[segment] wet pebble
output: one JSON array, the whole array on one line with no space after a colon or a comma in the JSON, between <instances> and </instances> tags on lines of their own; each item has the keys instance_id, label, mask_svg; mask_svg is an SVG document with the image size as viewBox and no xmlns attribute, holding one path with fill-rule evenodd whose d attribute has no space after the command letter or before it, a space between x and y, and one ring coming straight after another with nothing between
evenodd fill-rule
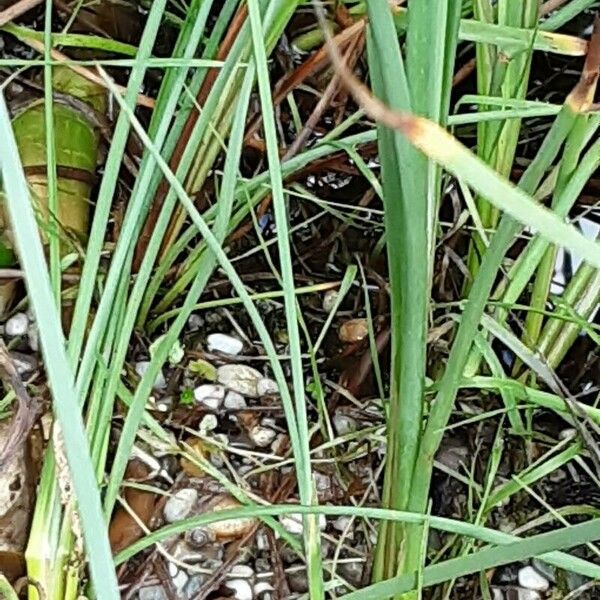
<instances>
[{"instance_id":1,"label":"wet pebble","mask_svg":"<svg viewBox=\"0 0 600 600\"><path fill-rule=\"evenodd\" d=\"M261 378L257 383L257 392L259 396L274 395L279 393L279 389L277 383L273 380L269 378Z\"/></svg>"},{"instance_id":2,"label":"wet pebble","mask_svg":"<svg viewBox=\"0 0 600 600\"><path fill-rule=\"evenodd\" d=\"M249 582L245 579L233 579L225 582L225 586L233 592L233 595L236 600L252 600L253 596L252 588Z\"/></svg>"},{"instance_id":3,"label":"wet pebble","mask_svg":"<svg viewBox=\"0 0 600 600\"><path fill-rule=\"evenodd\" d=\"M207 349L211 352L219 352L231 355L237 355L243 350L243 342L235 337L220 333L212 333L207 338Z\"/></svg>"},{"instance_id":4,"label":"wet pebble","mask_svg":"<svg viewBox=\"0 0 600 600\"><path fill-rule=\"evenodd\" d=\"M234 391L228 391L225 396L224 401L224 407L229 410L242 410L248 407L245 398L240 394Z\"/></svg>"},{"instance_id":5,"label":"wet pebble","mask_svg":"<svg viewBox=\"0 0 600 600\"><path fill-rule=\"evenodd\" d=\"M263 379L262 374L257 370L244 364L232 364L220 366L217 370L217 379L219 383L236 392L247 397L256 398L259 396L257 386L259 380Z\"/></svg>"},{"instance_id":6,"label":"wet pebble","mask_svg":"<svg viewBox=\"0 0 600 600\"><path fill-rule=\"evenodd\" d=\"M518 575L518 582L520 586L529 590L544 592L549 589L549 581L535 569L529 565L519 570Z\"/></svg>"},{"instance_id":7,"label":"wet pebble","mask_svg":"<svg viewBox=\"0 0 600 600\"><path fill-rule=\"evenodd\" d=\"M150 366L150 361L138 361L135 365L135 370L138 376L142 378L148 370ZM153 387L154 389L161 390L166 387L166 381L163 373L161 369L157 375Z\"/></svg>"},{"instance_id":8,"label":"wet pebble","mask_svg":"<svg viewBox=\"0 0 600 600\"><path fill-rule=\"evenodd\" d=\"M225 387L221 385L203 384L194 389L194 397L197 402L210 410L218 410L224 400L226 392Z\"/></svg>"},{"instance_id":9,"label":"wet pebble","mask_svg":"<svg viewBox=\"0 0 600 600\"><path fill-rule=\"evenodd\" d=\"M29 324L29 319L25 313L20 312L15 314L6 321L5 326L5 332L7 336L13 337L25 335L27 333Z\"/></svg>"},{"instance_id":10,"label":"wet pebble","mask_svg":"<svg viewBox=\"0 0 600 600\"><path fill-rule=\"evenodd\" d=\"M169 523L174 523L185 519L191 512L198 499L198 491L192 488L185 488L178 491L167 500L164 507L163 512L165 520Z\"/></svg>"}]
</instances>

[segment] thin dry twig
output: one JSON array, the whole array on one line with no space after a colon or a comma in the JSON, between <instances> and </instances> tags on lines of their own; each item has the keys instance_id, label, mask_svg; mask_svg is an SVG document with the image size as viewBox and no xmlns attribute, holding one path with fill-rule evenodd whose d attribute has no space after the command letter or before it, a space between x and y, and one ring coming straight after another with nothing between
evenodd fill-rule
<instances>
[{"instance_id":1,"label":"thin dry twig","mask_svg":"<svg viewBox=\"0 0 600 600\"><path fill-rule=\"evenodd\" d=\"M84 78L106 89L107 85L103 78L91 70L80 65L74 64L71 58L56 49L51 49L50 54L52 59L64 64L70 69ZM149 108L154 108L155 104L155 99L143 94L137 94L137 105ZM42 42L33 39L23 38L23 42L38 52L43 55L45 51L45 46ZM115 83L115 87L124 95L126 88Z\"/></svg>"},{"instance_id":2,"label":"thin dry twig","mask_svg":"<svg viewBox=\"0 0 600 600\"><path fill-rule=\"evenodd\" d=\"M17 453L27 438L37 418L39 411L39 403L30 397L17 371L12 359L4 342L0 338L0 377L7 388L13 388L17 401L17 409L0 452L0 468Z\"/></svg>"},{"instance_id":3,"label":"thin dry twig","mask_svg":"<svg viewBox=\"0 0 600 600\"><path fill-rule=\"evenodd\" d=\"M0 12L0 27L10 22L16 18L27 12L36 6L42 3L42 0L19 0L19 1Z\"/></svg>"}]
</instances>

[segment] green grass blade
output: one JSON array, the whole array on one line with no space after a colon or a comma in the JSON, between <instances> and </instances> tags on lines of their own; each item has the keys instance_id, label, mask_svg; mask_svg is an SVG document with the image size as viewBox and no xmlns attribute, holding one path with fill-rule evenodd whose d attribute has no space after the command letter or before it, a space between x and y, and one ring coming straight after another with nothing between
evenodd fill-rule
<instances>
[{"instance_id":1,"label":"green grass blade","mask_svg":"<svg viewBox=\"0 0 600 600\"><path fill-rule=\"evenodd\" d=\"M98 599L115 600L120 598L104 518L101 508L99 491L92 466L78 400L75 392L73 376L65 350L65 344L57 308L52 292L41 242L15 140L12 132L8 110L3 95L0 99L0 134L5 144L0 155L0 166L7 199L7 204L22 266L25 271L30 300L36 317L45 364L54 400L54 409L60 423L88 554L92 579Z\"/></svg>"}]
</instances>

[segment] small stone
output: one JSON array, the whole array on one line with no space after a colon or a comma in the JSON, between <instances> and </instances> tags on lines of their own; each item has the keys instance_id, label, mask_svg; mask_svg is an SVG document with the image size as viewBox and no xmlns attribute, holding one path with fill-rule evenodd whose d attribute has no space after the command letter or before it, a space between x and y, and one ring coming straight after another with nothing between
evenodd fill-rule
<instances>
[{"instance_id":1,"label":"small stone","mask_svg":"<svg viewBox=\"0 0 600 600\"><path fill-rule=\"evenodd\" d=\"M178 491L166 501L163 512L165 519L168 523L174 523L185 519L191 512L198 499L198 492L192 488L185 488Z\"/></svg>"},{"instance_id":2,"label":"small stone","mask_svg":"<svg viewBox=\"0 0 600 600\"><path fill-rule=\"evenodd\" d=\"M203 323L203 320L201 316L197 314L193 313L189 316L188 321L188 326L191 331L200 329Z\"/></svg>"},{"instance_id":3,"label":"small stone","mask_svg":"<svg viewBox=\"0 0 600 600\"><path fill-rule=\"evenodd\" d=\"M167 600L167 595L164 589L161 585L156 585L145 587L140 589L138 593L138 600Z\"/></svg>"},{"instance_id":4,"label":"small stone","mask_svg":"<svg viewBox=\"0 0 600 600\"><path fill-rule=\"evenodd\" d=\"M5 332L7 336L13 337L25 335L27 332L29 324L29 320L26 314L19 312L14 315L7 320L5 324Z\"/></svg>"},{"instance_id":5,"label":"small stone","mask_svg":"<svg viewBox=\"0 0 600 600\"><path fill-rule=\"evenodd\" d=\"M238 600L252 600L253 596L252 588L250 584L247 580L243 579L233 579L225 582L225 586L232 591L235 599Z\"/></svg>"},{"instance_id":6,"label":"small stone","mask_svg":"<svg viewBox=\"0 0 600 600\"><path fill-rule=\"evenodd\" d=\"M12 352L11 354L11 358L16 370L19 375L25 375L33 372L38 366L36 359L33 357L25 354Z\"/></svg>"},{"instance_id":7,"label":"small stone","mask_svg":"<svg viewBox=\"0 0 600 600\"><path fill-rule=\"evenodd\" d=\"M277 384L274 380L267 378L261 378L257 383L257 392L259 396L275 395L279 393L279 389Z\"/></svg>"},{"instance_id":8,"label":"small stone","mask_svg":"<svg viewBox=\"0 0 600 600\"><path fill-rule=\"evenodd\" d=\"M274 588L270 583L266 582L260 582L255 585L253 589L254 593L254 596L260 600L267 600L271 595L274 590Z\"/></svg>"},{"instance_id":9,"label":"small stone","mask_svg":"<svg viewBox=\"0 0 600 600\"><path fill-rule=\"evenodd\" d=\"M238 364L222 365L217 370L217 379L219 383L225 386L229 389L239 393L247 397L256 398L259 396L257 388L258 381L263 378L262 374L257 370L246 365Z\"/></svg>"},{"instance_id":10,"label":"small stone","mask_svg":"<svg viewBox=\"0 0 600 600\"><path fill-rule=\"evenodd\" d=\"M501 589L500 589L496 587L492 587L491 589L492 595L492 600L504 600L504 595Z\"/></svg>"},{"instance_id":11,"label":"small stone","mask_svg":"<svg viewBox=\"0 0 600 600\"><path fill-rule=\"evenodd\" d=\"M544 592L549 589L549 581L531 566L526 566L519 570L518 575L518 582L520 586L529 590Z\"/></svg>"},{"instance_id":12,"label":"small stone","mask_svg":"<svg viewBox=\"0 0 600 600\"><path fill-rule=\"evenodd\" d=\"M342 342L348 343L352 343L361 341L367 337L369 332L367 320L362 318L348 320L340 326L339 333L339 337Z\"/></svg>"},{"instance_id":13,"label":"small stone","mask_svg":"<svg viewBox=\"0 0 600 600\"><path fill-rule=\"evenodd\" d=\"M290 533L295 535L299 535L303 533L303 528L302 515L288 514L280 518L280 522L284 529Z\"/></svg>"},{"instance_id":14,"label":"small stone","mask_svg":"<svg viewBox=\"0 0 600 600\"><path fill-rule=\"evenodd\" d=\"M289 574L288 579L288 583L291 591L295 593L302 594L306 593L308 590L308 583L307 576L305 571L297 571Z\"/></svg>"},{"instance_id":15,"label":"small stone","mask_svg":"<svg viewBox=\"0 0 600 600\"><path fill-rule=\"evenodd\" d=\"M243 342L238 339L228 335L220 333L209 334L207 338L207 349L211 352L219 352L231 355L237 355L243 350Z\"/></svg>"},{"instance_id":16,"label":"small stone","mask_svg":"<svg viewBox=\"0 0 600 600\"><path fill-rule=\"evenodd\" d=\"M329 313L333 310L337 301L339 295L337 290L328 290L324 295L322 305L323 310Z\"/></svg>"},{"instance_id":17,"label":"small stone","mask_svg":"<svg viewBox=\"0 0 600 600\"><path fill-rule=\"evenodd\" d=\"M221 385L203 384L194 389L194 397L197 402L210 410L218 410L224 400L226 392L225 388Z\"/></svg>"},{"instance_id":18,"label":"small stone","mask_svg":"<svg viewBox=\"0 0 600 600\"><path fill-rule=\"evenodd\" d=\"M237 564L233 566L228 574L228 577L235 578L248 579L252 578L255 574L253 569L249 565Z\"/></svg>"},{"instance_id":19,"label":"small stone","mask_svg":"<svg viewBox=\"0 0 600 600\"><path fill-rule=\"evenodd\" d=\"M338 531L343 532L347 532L351 530L349 528L352 521L351 517L345 516L341 516L333 521L333 527Z\"/></svg>"},{"instance_id":20,"label":"small stone","mask_svg":"<svg viewBox=\"0 0 600 600\"><path fill-rule=\"evenodd\" d=\"M174 576L172 576L172 582L175 588L178 592L182 591L188 582L189 578L188 574L182 569L178 570Z\"/></svg>"},{"instance_id":21,"label":"small stone","mask_svg":"<svg viewBox=\"0 0 600 600\"><path fill-rule=\"evenodd\" d=\"M355 420L351 417L340 412L336 412L333 417L333 424L335 428L337 433L342 436L353 432L356 430L357 424Z\"/></svg>"},{"instance_id":22,"label":"small stone","mask_svg":"<svg viewBox=\"0 0 600 600\"><path fill-rule=\"evenodd\" d=\"M213 414L206 414L200 422L198 427L201 433L205 433L216 429L218 425L217 417Z\"/></svg>"},{"instance_id":23,"label":"small stone","mask_svg":"<svg viewBox=\"0 0 600 600\"><path fill-rule=\"evenodd\" d=\"M38 327L36 323L31 323L27 331L27 337L30 349L35 352L39 352L39 331Z\"/></svg>"},{"instance_id":24,"label":"small stone","mask_svg":"<svg viewBox=\"0 0 600 600\"><path fill-rule=\"evenodd\" d=\"M332 485L331 477L322 473L315 471L313 474L313 479L315 486L316 491L322 493L327 492L331 489Z\"/></svg>"},{"instance_id":25,"label":"small stone","mask_svg":"<svg viewBox=\"0 0 600 600\"><path fill-rule=\"evenodd\" d=\"M518 596L518 600L541 600L541 595L537 591L529 589L521 588L517 588Z\"/></svg>"},{"instance_id":26,"label":"small stone","mask_svg":"<svg viewBox=\"0 0 600 600\"><path fill-rule=\"evenodd\" d=\"M274 430L264 427L260 425L256 425L258 426L253 427L249 433L249 437L255 446L262 448L269 446L274 440L277 434Z\"/></svg>"},{"instance_id":27,"label":"small stone","mask_svg":"<svg viewBox=\"0 0 600 600\"><path fill-rule=\"evenodd\" d=\"M138 361L135 365L135 370L138 376L142 378L148 370L150 366L150 361ZM157 390L163 390L166 386L166 381L163 374L161 369L157 375L154 383L153 388Z\"/></svg>"},{"instance_id":28,"label":"small stone","mask_svg":"<svg viewBox=\"0 0 600 600\"><path fill-rule=\"evenodd\" d=\"M248 407L245 398L240 394L234 391L228 391L225 396L224 401L224 408L231 410L242 410Z\"/></svg>"},{"instance_id":29,"label":"small stone","mask_svg":"<svg viewBox=\"0 0 600 600\"><path fill-rule=\"evenodd\" d=\"M257 573L261 574L266 573L271 571L271 564L270 559L266 558L256 558L254 562L255 568ZM268 550L268 545L267 548Z\"/></svg>"},{"instance_id":30,"label":"small stone","mask_svg":"<svg viewBox=\"0 0 600 600\"><path fill-rule=\"evenodd\" d=\"M184 590L184 597L191 599L196 598L202 587L206 581L206 576L203 574L196 574L190 578Z\"/></svg>"},{"instance_id":31,"label":"small stone","mask_svg":"<svg viewBox=\"0 0 600 600\"><path fill-rule=\"evenodd\" d=\"M258 532L255 539L257 548L260 551L265 551L269 549L269 544L268 539L265 533L263 532Z\"/></svg>"},{"instance_id":32,"label":"small stone","mask_svg":"<svg viewBox=\"0 0 600 600\"><path fill-rule=\"evenodd\" d=\"M280 522L284 529L290 533L296 535L302 534L304 530L303 515L294 513L293 513L282 516ZM319 513L318 518L318 528L322 531L325 529L327 524L325 515Z\"/></svg>"}]
</instances>

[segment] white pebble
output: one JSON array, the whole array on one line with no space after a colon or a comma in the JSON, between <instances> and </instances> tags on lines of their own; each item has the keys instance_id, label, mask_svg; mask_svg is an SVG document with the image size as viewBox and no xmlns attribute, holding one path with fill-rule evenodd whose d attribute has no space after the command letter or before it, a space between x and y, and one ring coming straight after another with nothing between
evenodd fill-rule
<instances>
[{"instance_id":1,"label":"white pebble","mask_svg":"<svg viewBox=\"0 0 600 600\"><path fill-rule=\"evenodd\" d=\"M207 338L207 347L210 352L219 352L231 355L237 355L243 350L243 342L238 339L228 335L220 333L209 334Z\"/></svg>"},{"instance_id":2,"label":"white pebble","mask_svg":"<svg viewBox=\"0 0 600 600\"><path fill-rule=\"evenodd\" d=\"M259 425L254 427L253 427L249 434L252 441L256 446L263 448L269 446L274 440L277 434L274 430Z\"/></svg>"},{"instance_id":3,"label":"white pebble","mask_svg":"<svg viewBox=\"0 0 600 600\"><path fill-rule=\"evenodd\" d=\"M280 522L284 529L290 533L297 535L302 534L304 530L303 523L303 515L294 513L285 515L280 518ZM318 518L318 528L322 531L325 529L327 524L325 515L319 513Z\"/></svg>"},{"instance_id":4,"label":"white pebble","mask_svg":"<svg viewBox=\"0 0 600 600\"><path fill-rule=\"evenodd\" d=\"M333 417L333 424L335 428L337 433L342 436L354 432L356 429L356 421L351 417L340 412L336 412Z\"/></svg>"},{"instance_id":5,"label":"white pebble","mask_svg":"<svg viewBox=\"0 0 600 600\"><path fill-rule=\"evenodd\" d=\"M522 588L518 588L518 600L541 600L541 595L536 591L528 589Z\"/></svg>"},{"instance_id":6,"label":"white pebble","mask_svg":"<svg viewBox=\"0 0 600 600\"><path fill-rule=\"evenodd\" d=\"M172 582L175 588L179 592L181 592L187 583L189 579L189 577L186 572L182 569L177 572L175 576L172 577Z\"/></svg>"},{"instance_id":7,"label":"white pebble","mask_svg":"<svg viewBox=\"0 0 600 600\"><path fill-rule=\"evenodd\" d=\"M261 582L257 583L254 587L254 593L257 598L264 594L269 594L274 591L274 587L269 583L265 581L266 582Z\"/></svg>"},{"instance_id":8,"label":"white pebble","mask_svg":"<svg viewBox=\"0 0 600 600\"><path fill-rule=\"evenodd\" d=\"M243 579L234 579L225 582L225 587L229 588L233 593L235 600L252 600L253 596L252 588L250 584L247 580Z\"/></svg>"},{"instance_id":9,"label":"white pebble","mask_svg":"<svg viewBox=\"0 0 600 600\"><path fill-rule=\"evenodd\" d=\"M545 592L549 587L549 581L531 566L527 566L520 569L518 573L518 581L519 585L530 590Z\"/></svg>"},{"instance_id":10,"label":"white pebble","mask_svg":"<svg viewBox=\"0 0 600 600\"><path fill-rule=\"evenodd\" d=\"M36 323L31 323L28 329L27 334L28 342L31 349L35 352L39 351L39 331Z\"/></svg>"},{"instance_id":11,"label":"white pebble","mask_svg":"<svg viewBox=\"0 0 600 600\"><path fill-rule=\"evenodd\" d=\"M198 499L198 491L192 488L185 488L178 491L172 496L169 498L165 504L163 512L165 519L168 523L174 523L185 519L191 512Z\"/></svg>"},{"instance_id":12,"label":"white pebble","mask_svg":"<svg viewBox=\"0 0 600 600\"><path fill-rule=\"evenodd\" d=\"M567 440L575 438L577 435L577 430L574 428L566 428L562 430L561 430L559 434L560 441L561 440Z\"/></svg>"},{"instance_id":13,"label":"white pebble","mask_svg":"<svg viewBox=\"0 0 600 600\"><path fill-rule=\"evenodd\" d=\"M303 528L302 515L298 514L289 514L281 517L280 522L284 529L290 533L296 535L302 534Z\"/></svg>"},{"instance_id":14,"label":"white pebble","mask_svg":"<svg viewBox=\"0 0 600 600\"><path fill-rule=\"evenodd\" d=\"M257 392L259 396L273 395L279 393L279 389L277 384L274 380L267 378L261 378L257 383Z\"/></svg>"},{"instance_id":15,"label":"white pebble","mask_svg":"<svg viewBox=\"0 0 600 600\"><path fill-rule=\"evenodd\" d=\"M150 361L138 361L135 365L135 370L139 377L143 377L148 370L150 365ZM157 375L153 387L154 389L161 390L166 387L166 381L163 374L162 369Z\"/></svg>"},{"instance_id":16,"label":"white pebble","mask_svg":"<svg viewBox=\"0 0 600 600\"><path fill-rule=\"evenodd\" d=\"M492 600L504 600L504 595L501 589L493 587L491 588L492 594Z\"/></svg>"},{"instance_id":17,"label":"white pebble","mask_svg":"<svg viewBox=\"0 0 600 600\"><path fill-rule=\"evenodd\" d=\"M200 404L211 410L216 410L220 407L224 400L226 392L225 388L221 385L203 384L194 389L194 399Z\"/></svg>"},{"instance_id":18,"label":"white pebble","mask_svg":"<svg viewBox=\"0 0 600 600\"><path fill-rule=\"evenodd\" d=\"M205 414L201 421L198 428L200 432L204 433L215 430L218 426L218 422L216 416L212 414Z\"/></svg>"},{"instance_id":19,"label":"white pebble","mask_svg":"<svg viewBox=\"0 0 600 600\"><path fill-rule=\"evenodd\" d=\"M258 396L257 384L259 380L263 378L262 374L254 368L241 364L231 364L222 366L217 369L217 381L229 389L239 393L246 397L257 398Z\"/></svg>"},{"instance_id":20,"label":"white pebble","mask_svg":"<svg viewBox=\"0 0 600 600\"><path fill-rule=\"evenodd\" d=\"M258 532L256 536L256 545L258 550L260 551L264 551L269 549L269 544L267 536L262 532Z\"/></svg>"},{"instance_id":21,"label":"white pebble","mask_svg":"<svg viewBox=\"0 0 600 600\"><path fill-rule=\"evenodd\" d=\"M237 564L233 566L227 576L235 579L236 578L248 579L254 576L254 570L248 565Z\"/></svg>"},{"instance_id":22,"label":"white pebble","mask_svg":"<svg viewBox=\"0 0 600 600\"><path fill-rule=\"evenodd\" d=\"M339 295L337 290L329 290L324 294L322 306L323 310L327 312L331 312L335 306Z\"/></svg>"},{"instance_id":23,"label":"white pebble","mask_svg":"<svg viewBox=\"0 0 600 600\"><path fill-rule=\"evenodd\" d=\"M224 401L224 408L231 410L242 410L248 407L245 398L240 394L234 391L228 391L225 396Z\"/></svg>"},{"instance_id":24,"label":"white pebble","mask_svg":"<svg viewBox=\"0 0 600 600\"><path fill-rule=\"evenodd\" d=\"M19 312L14 315L7 320L5 326L5 332L8 336L13 337L25 335L27 332L29 324L29 320L26 314Z\"/></svg>"}]
</instances>

